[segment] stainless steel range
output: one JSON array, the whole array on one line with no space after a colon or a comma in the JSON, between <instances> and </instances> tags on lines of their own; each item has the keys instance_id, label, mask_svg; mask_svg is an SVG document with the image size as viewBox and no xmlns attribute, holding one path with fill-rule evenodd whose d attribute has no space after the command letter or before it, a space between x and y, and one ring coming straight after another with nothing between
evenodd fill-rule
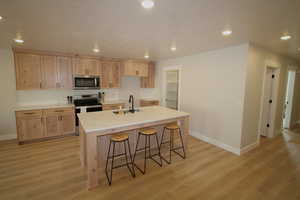
<instances>
[{"instance_id":1,"label":"stainless steel range","mask_svg":"<svg viewBox=\"0 0 300 200\"><path fill-rule=\"evenodd\" d=\"M79 121L77 115L78 113L89 112L97 112L102 111L102 107L101 100L98 95L99 94L91 94L87 95L75 96L72 98L74 99L73 102L75 106L76 123L76 127L80 126L79 125ZM78 131L76 131L76 134L79 135Z\"/></svg>"}]
</instances>

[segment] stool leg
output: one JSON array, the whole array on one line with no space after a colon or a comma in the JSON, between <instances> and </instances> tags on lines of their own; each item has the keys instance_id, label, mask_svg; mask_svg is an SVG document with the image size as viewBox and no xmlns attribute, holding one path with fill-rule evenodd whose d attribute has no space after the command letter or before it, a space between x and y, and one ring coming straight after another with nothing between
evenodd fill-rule
<instances>
[{"instance_id":1,"label":"stool leg","mask_svg":"<svg viewBox=\"0 0 300 200\"><path fill-rule=\"evenodd\" d=\"M183 155L184 160L186 156L185 149L183 142L182 134L181 129L179 129L179 133L182 147L184 156Z\"/></svg>"},{"instance_id":2,"label":"stool leg","mask_svg":"<svg viewBox=\"0 0 300 200\"><path fill-rule=\"evenodd\" d=\"M173 131L169 130L170 136L170 148L169 161L170 165L171 163L171 158L172 152L171 154L173 147L173 134L174 136Z\"/></svg>"},{"instance_id":3,"label":"stool leg","mask_svg":"<svg viewBox=\"0 0 300 200\"><path fill-rule=\"evenodd\" d=\"M144 169L143 174L147 173L146 172L147 157L147 139L148 139L146 135L145 138L145 146L144 151L145 149L144 158Z\"/></svg>"},{"instance_id":4,"label":"stool leg","mask_svg":"<svg viewBox=\"0 0 300 200\"><path fill-rule=\"evenodd\" d=\"M115 150L115 142L113 142L113 150L112 161L110 175L110 180L109 185L111 185L112 181L112 173L114 164Z\"/></svg>"},{"instance_id":5,"label":"stool leg","mask_svg":"<svg viewBox=\"0 0 300 200\"><path fill-rule=\"evenodd\" d=\"M110 157L110 153L111 145L112 141L110 141L108 152L107 156L106 165L105 169L106 175L109 185L111 184L108 174L107 170L109 158Z\"/></svg>"},{"instance_id":6,"label":"stool leg","mask_svg":"<svg viewBox=\"0 0 300 200\"><path fill-rule=\"evenodd\" d=\"M166 127L164 127L163 132L161 138L160 149L161 151L161 146L162 146L165 133L166 129ZM163 160L168 164L170 164L170 162L161 155L161 159ZM169 144L170 146L171 145L170 141L169 140ZM169 146L170 150L172 148Z\"/></svg>"},{"instance_id":7,"label":"stool leg","mask_svg":"<svg viewBox=\"0 0 300 200\"><path fill-rule=\"evenodd\" d=\"M158 135L156 134L155 134L158 151L158 153L160 160L160 161L159 165L162 166L162 157L161 156L159 143L158 139Z\"/></svg>"},{"instance_id":8,"label":"stool leg","mask_svg":"<svg viewBox=\"0 0 300 200\"><path fill-rule=\"evenodd\" d=\"M142 134L138 133L138 137L137 141L134 155L133 160L133 165L143 174L145 174L145 171L141 170L135 163L135 159L137 150L138 150L138 146L140 138L140 135ZM146 150L145 148L145 152L146 154ZM145 144L146 146L146 143Z\"/></svg>"},{"instance_id":9,"label":"stool leg","mask_svg":"<svg viewBox=\"0 0 300 200\"><path fill-rule=\"evenodd\" d=\"M134 165L131 153L130 147L129 140L127 140L128 149L129 153L130 161L132 168L132 176L135 177L135 174Z\"/></svg>"}]
</instances>

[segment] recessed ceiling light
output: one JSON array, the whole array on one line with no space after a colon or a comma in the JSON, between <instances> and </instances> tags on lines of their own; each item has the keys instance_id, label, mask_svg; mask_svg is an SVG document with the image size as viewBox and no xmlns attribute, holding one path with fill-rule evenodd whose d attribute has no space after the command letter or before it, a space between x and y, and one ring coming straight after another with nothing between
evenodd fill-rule
<instances>
[{"instance_id":1,"label":"recessed ceiling light","mask_svg":"<svg viewBox=\"0 0 300 200\"><path fill-rule=\"evenodd\" d=\"M176 46L172 46L171 49L171 51L176 51L177 50Z\"/></svg>"},{"instance_id":2,"label":"recessed ceiling light","mask_svg":"<svg viewBox=\"0 0 300 200\"><path fill-rule=\"evenodd\" d=\"M151 9L154 5L154 1L152 0L143 0L141 3L143 7L147 9Z\"/></svg>"},{"instance_id":3,"label":"recessed ceiling light","mask_svg":"<svg viewBox=\"0 0 300 200\"><path fill-rule=\"evenodd\" d=\"M281 36L280 39L283 40L287 40L291 39L291 36L286 34L286 35Z\"/></svg>"},{"instance_id":4,"label":"recessed ceiling light","mask_svg":"<svg viewBox=\"0 0 300 200\"><path fill-rule=\"evenodd\" d=\"M300 47L299 46L298 51L300 51Z\"/></svg>"},{"instance_id":5,"label":"recessed ceiling light","mask_svg":"<svg viewBox=\"0 0 300 200\"><path fill-rule=\"evenodd\" d=\"M222 33L223 36L228 36L232 34L232 30L224 30Z\"/></svg>"},{"instance_id":6,"label":"recessed ceiling light","mask_svg":"<svg viewBox=\"0 0 300 200\"><path fill-rule=\"evenodd\" d=\"M0 20L4 19L2 18L4 17L0 16Z\"/></svg>"},{"instance_id":7,"label":"recessed ceiling light","mask_svg":"<svg viewBox=\"0 0 300 200\"><path fill-rule=\"evenodd\" d=\"M24 40L17 38L13 40L15 41L15 42L20 44L24 43Z\"/></svg>"},{"instance_id":8,"label":"recessed ceiling light","mask_svg":"<svg viewBox=\"0 0 300 200\"><path fill-rule=\"evenodd\" d=\"M94 48L93 50L96 54L97 53L100 51L98 48Z\"/></svg>"},{"instance_id":9,"label":"recessed ceiling light","mask_svg":"<svg viewBox=\"0 0 300 200\"><path fill-rule=\"evenodd\" d=\"M150 58L149 57L149 55L147 54L143 57L146 59Z\"/></svg>"}]
</instances>

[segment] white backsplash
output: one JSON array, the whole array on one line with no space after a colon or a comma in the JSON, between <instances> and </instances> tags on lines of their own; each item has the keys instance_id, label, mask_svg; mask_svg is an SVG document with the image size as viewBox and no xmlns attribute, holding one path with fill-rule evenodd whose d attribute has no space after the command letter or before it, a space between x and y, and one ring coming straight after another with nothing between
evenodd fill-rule
<instances>
[{"instance_id":1,"label":"white backsplash","mask_svg":"<svg viewBox=\"0 0 300 200\"><path fill-rule=\"evenodd\" d=\"M25 105L58 104L67 103L67 96L81 95L86 94L98 94L99 90L37 90L33 91L16 91L16 97L17 105ZM146 89L140 88L140 79L137 77L122 77L121 81L121 88L115 89L104 89L100 90L101 92L105 92L105 97L104 101L108 101L127 100L130 94L133 94L135 97L135 99L146 98L154 98L159 99L159 94L157 89Z\"/></svg>"}]
</instances>

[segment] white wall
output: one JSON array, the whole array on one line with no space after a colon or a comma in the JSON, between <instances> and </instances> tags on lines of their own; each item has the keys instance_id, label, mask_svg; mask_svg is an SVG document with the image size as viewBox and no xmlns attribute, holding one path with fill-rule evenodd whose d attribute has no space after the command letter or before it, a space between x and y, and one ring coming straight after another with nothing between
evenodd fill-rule
<instances>
[{"instance_id":1,"label":"white wall","mask_svg":"<svg viewBox=\"0 0 300 200\"><path fill-rule=\"evenodd\" d=\"M287 71L289 67L297 65L296 61L283 56L278 55L257 46L250 44L248 58L246 83L244 104L243 119L242 137L241 146L242 148L253 143L257 142L259 131L260 112L261 106L261 99L263 87L264 71L265 66L277 67L280 69L279 86L277 99L277 103L275 125L275 135L279 134L281 131L283 108L285 94L287 78Z\"/></svg>"},{"instance_id":2,"label":"white wall","mask_svg":"<svg viewBox=\"0 0 300 200\"><path fill-rule=\"evenodd\" d=\"M0 92L1 90L0 97L0 102L1 100L0 107L0 139L4 138L15 137L16 133L15 119L13 110L16 102L16 98L15 89L16 88L15 83L14 68L13 55L11 51L6 49L0 49Z\"/></svg>"},{"instance_id":3,"label":"white wall","mask_svg":"<svg viewBox=\"0 0 300 200\"><path fill-rule=\"evenodd\" d=\"M0 116L0 139L11 138L16 138L16 131L14 110L16 106L23 105L51 104L64 103L68 102L66 96L73 95L80 95L84 94L97 93L97 90L91 91L54 90L45 90L23 91L16 91L15 82L15 76L13 58L13 54L11 49L0 49L0 85L1 93ZM156 89L146 89L140 88L140 79L136 77L122 77L121 82L121 88L115 89L106 89L100 90L106 92L105 100L109 101L118 100L128 100L129 94L134 94L137 102L139 98L159 98L159 94Z\"/></svg>"},{"instance_id":4,"label":"white wall","mask_svg":"<svg viewBox=\"0 0 300 200\"><path fill-rule=\"evenodd\" d=\"M217 143L229 148L236 149L240 149L241 140L242 120L246 71L248 47L248 43L237 46L179 58L166 60L162 60L157 63L157 67L160 71L159 76L160 85L162 88L163 68L173 66L182 66L181 83L181 110L185 111L191 114L191 131L194 136L201 138L206 137Z\"/></svg>"}]
</instances>

